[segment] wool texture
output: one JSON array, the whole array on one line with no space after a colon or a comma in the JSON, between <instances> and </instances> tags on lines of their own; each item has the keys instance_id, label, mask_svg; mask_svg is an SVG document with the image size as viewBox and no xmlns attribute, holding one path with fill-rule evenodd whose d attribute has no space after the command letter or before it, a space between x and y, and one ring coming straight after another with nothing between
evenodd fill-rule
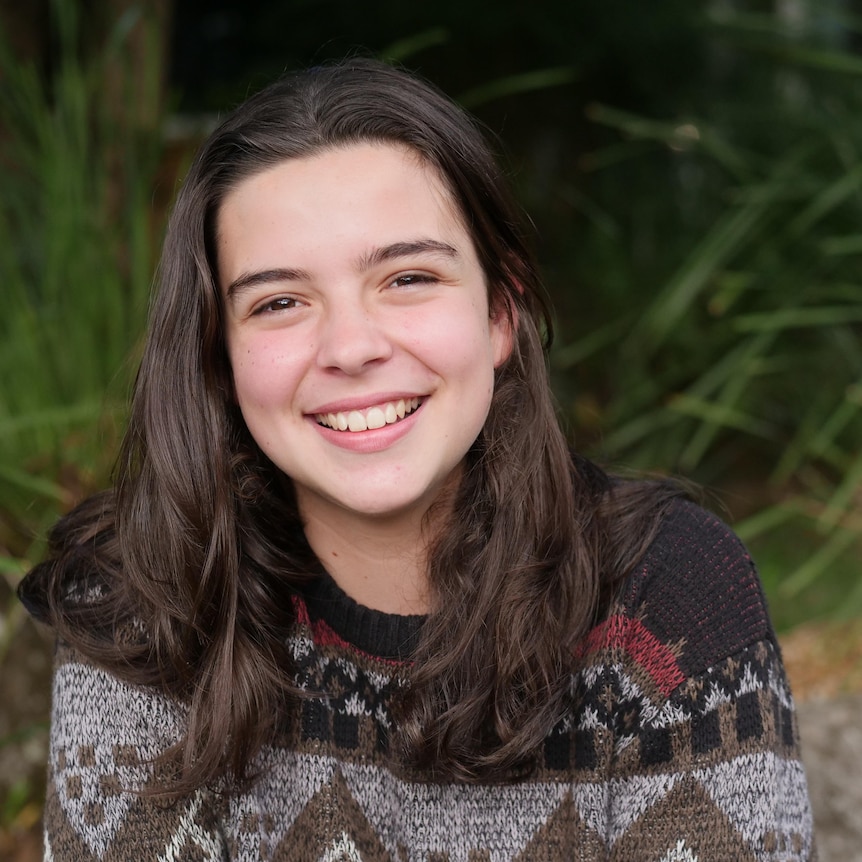
<instances>
[{"instance_id":1,"label":"wool texture","mask_svg":"<svg viewBox=\"0 0 862 862\"><path fill-rule=\"evenodd\" d=\"M397 862L488 862L572 860L622 862L787 862L816 859L805 776L800 760L794 707L754 566L742 544L718 519L689 503L675 503L650 550L625 583L616 603L583 643L571 682L571 710L547 737L534 774L516 783L477 785L433 782L403 770L390 751L391 707L402 669L422 622L420 617L393 617L358 606L326 578L297 601L298 621L290 641L299 685L310 693L254 765L260 776L248 791L224 794L202 788L193 797L167 804L137 792L157 781L152 759L177 740L184 710L159 692L128 685L60 644L56 662L45 830L45 859L59 862L134 860L270 860L274 862Z\"/></svg>"}]
</instances>

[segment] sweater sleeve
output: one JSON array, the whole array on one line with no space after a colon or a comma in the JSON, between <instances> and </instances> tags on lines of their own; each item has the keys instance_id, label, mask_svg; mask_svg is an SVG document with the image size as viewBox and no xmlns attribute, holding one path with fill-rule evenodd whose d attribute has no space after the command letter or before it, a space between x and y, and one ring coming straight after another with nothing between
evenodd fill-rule
<instances>
[{"instance_id":1,"label":"sweater sleeve","mask_svg":"<svg viewBox=\"0 0 862 862\"><path fill-rule=\"evenodd\" d=\"M612 699L612 746L607 804L609 851L612 862L643 860L791 862L816 859L811 812L799 747L795 711L757 573L745 548L722 522L699 508L687 503L677 505L635 576L629 580L620 605L598 633L612 659L605 665L605 696Z\"/></svg>"},{"instance_id":2,"label":"sweater sleeve","mask_svg":"<svg viewBox=\"0 0 862 862\"><path fill-rule=\"evenodd\" d=\"M228 859L213 796L202 789L195 796L168 803L142 793L153 786L155 773L152 761L176 739L180 718L178 708L168 700L146 689L126 684L61 644L55 662L47 791L44 815L46 862L111 862L115 860L197 860L203 862Z\"/></svg>"}]
</instances>

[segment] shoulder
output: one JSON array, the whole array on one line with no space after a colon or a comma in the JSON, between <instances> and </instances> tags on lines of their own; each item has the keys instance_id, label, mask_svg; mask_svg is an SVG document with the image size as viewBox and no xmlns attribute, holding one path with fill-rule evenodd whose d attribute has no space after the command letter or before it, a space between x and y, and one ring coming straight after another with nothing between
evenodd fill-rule
<instances>
[{"instance_id":1,"label":"shoulder","mask_svg":"<svg viewBox=\"0 0 862 862\"><path fill-rule=\"evenodd\" d=\"M656 536L637 566L623 583L617 599L604 619L589 636L586 651L614 647L650 660L663 675L663 689L702 672L760 642L776 644L761 584L752 558L742 542L720 518L693 503L682 499L672 502L662 520Z\"/></svg>"},{"instance_id":2,"label":"shoulder","mask_svg":"<svg viewBox=\"0 0 862 862\"><path fill-rule=\"evenodd\" d=\"M109 747L124 746L138 749L142 760L150 759L175 743L179 737L184 720L184 709L179 703L151 687L132 684L94 663L79 652L61 641L56 648L54 668L52 702L52 746L63 748L78 744L86 738L93 744Z\"/></svg>"},{"instance_id":3,"label":"shoulder","mask_svg":"<svg viewBox=\"0 0 862 862\"><path fill-rule=\"evenodd\" d=\"M684 643L680 657L687 672L696 672L757 642L775 640L762 587L754 562L745 546L724 522L715 515L687 501L677 501L667 514L655 540L628 584L623 599L627 612L636 614L659 639L667 643Z\"/></svg>"},{"instance_id":4,"label":"shoulder","mask_svg":"<svg viewBox=\"0 0 862 862\"><path fill-rule=\"evenodd\" d=\"M718 516L688 500L677 498L670 506L662 519L657 535L641 562L640 581L646 580L653 588L670 579L683 578L690 583L708 580L711 575L725 581L729 578L748 583L753 569L752 559L742 542Z\"/></svg>"}]
</instances>

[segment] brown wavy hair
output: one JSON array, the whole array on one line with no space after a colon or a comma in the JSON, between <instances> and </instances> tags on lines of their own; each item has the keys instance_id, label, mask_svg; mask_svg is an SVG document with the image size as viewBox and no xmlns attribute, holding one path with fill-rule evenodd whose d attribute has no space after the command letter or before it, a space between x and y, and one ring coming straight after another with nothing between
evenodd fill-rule
<instances>
[{"instance_id":1,"label":"brown wavy hair","mask_svg":"<svg viewBox=\"0 0 862 862\"><path fill-rule=\"evenodd\" d=\"M75 648L128 682L155 686L189 705L187 733L164 758L174 765L171 791L184 792L222 777L242 781L255 754L274 732L274 723L297 706L286 642L293 621L291 597L321 570L305 539L292 488L252 440L233 397L214 247L215 224L223 199L243 179L283 161L362 142L385 142L408 146L442 176L470 232L488 283L490 305L509 311L517 333L511 357L498 369L490 414L470 453L451 519L434 544L428 575L432 604L398 704L397 750L407 762L437 778L484 782L527 773L546 734L563 714L577 646L607 604L614 583L630 570L655 534L663 506L676 492L656 483L612 481L597 467L571 454L554 412L543 349L551 339L551 320L518 210L481 131L470 117L434 87L403 71L364 58L285 77L244 102L203 144L181 189L168 227L142 360L113 489L89 499L62 520L52 532L50 558L34 569L19 589L23 601Z\"/></svg>"}]
</instances>

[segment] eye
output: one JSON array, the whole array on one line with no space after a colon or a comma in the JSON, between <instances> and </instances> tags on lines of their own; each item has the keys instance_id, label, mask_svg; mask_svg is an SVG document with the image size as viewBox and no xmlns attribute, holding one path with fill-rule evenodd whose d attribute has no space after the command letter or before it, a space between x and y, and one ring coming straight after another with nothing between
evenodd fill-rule
<instances>
[{"instance_id":1,"label":"eye","mask_svg":"<svg viewBox=\"0 0 862 862\"><path fill-rule=\"evenodd\" d=\"M438 281L437 277L427 273L404 273L394 278L389 286L398 287L407 287L428 284L432 284Z\"/></svg>"},{"instance_id":2,"label":"eye","mask_svg":"<svg viewBox=\"0 0 862 862\"><path fill-rule=\"evenodd\" d=\"M260 304L253 309L252 316L257 315L290 310L299 307L301 303L298 299L288 296L285 296L272 299Z\"/></svg>"}]
</instances>

